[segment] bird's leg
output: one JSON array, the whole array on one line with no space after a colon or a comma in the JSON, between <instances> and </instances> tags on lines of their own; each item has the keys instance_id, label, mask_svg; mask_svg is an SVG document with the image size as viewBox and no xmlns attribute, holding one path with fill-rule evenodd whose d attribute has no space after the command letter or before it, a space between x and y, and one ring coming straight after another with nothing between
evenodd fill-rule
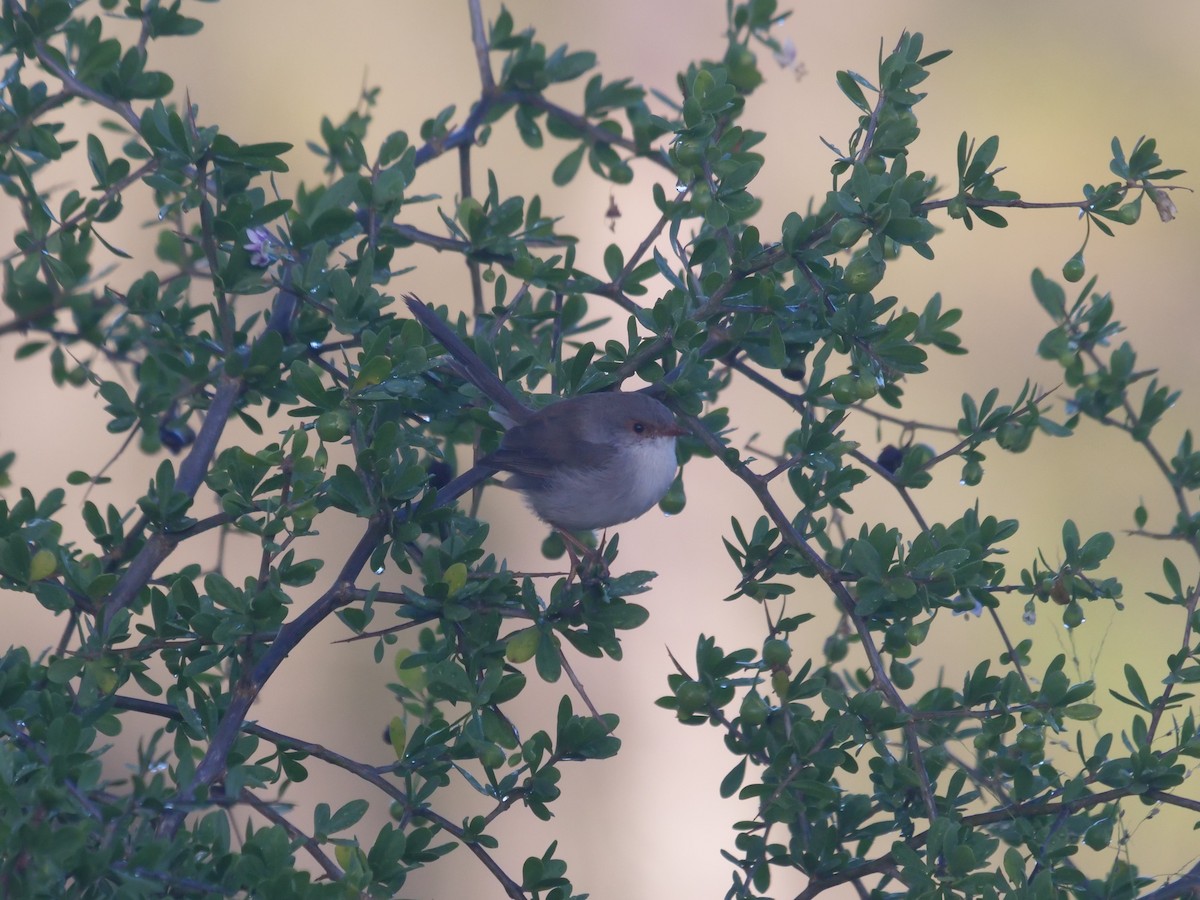
<instances>
[{"instance_id":1,"label":"bird's leg","mask_svg":"<svg viewBox=\"0 0 1200 900\"><path fill-rule=\"evenodd\" d=\"M598 548L589 547L573 534L563 529L558 529L571 562L568 578L568 585L575 575L579 575L581 581L584 580L585 571L584 564L600 578L607 578L609 574L608 565L603 555L603 540Z\"/></svg>"}]
</instances>

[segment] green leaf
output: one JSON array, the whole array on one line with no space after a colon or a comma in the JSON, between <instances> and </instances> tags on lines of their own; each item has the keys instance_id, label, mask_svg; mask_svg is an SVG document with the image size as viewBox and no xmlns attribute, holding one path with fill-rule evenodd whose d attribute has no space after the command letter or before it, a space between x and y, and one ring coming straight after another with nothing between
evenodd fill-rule
<instances>
[{"instance_id":1,"label":"green leaf","mask_svg":"<svg viewBox=\"0 0 1200 900\"><path fill-rule=\"evenodd\" d=\"M389 725L388 733L391 744L398 760L404 760L407 733L403 718L397 715L393 717Z\"/></svg>"},{"instance_id":2,"label":"green leaf","mask_svg":"<svg viewBox=\"0 0 1200 900\"><path fill-rule=\"evenodd\" d=\"M553 634L547 631L541 633L535 656L535 666L539 675L545 682L552 683L557 681L561 674L561 662L558 643Z\"/></svg>"},{"instance_id":3,"label":"green leaf","mask_svg":"<svg viewBox=\"0 0 1200 900\"><path fill-rule=\"evenodd\" d=\"M1145 709L1149 710L1151 706L1144 684L1139 674L1131 664L1125 663L1124 670L1127 684L1132 695Z\"/></svg>"},{"instance_id":4,"label":"green leaf","mask_svg":"<svg viewBox=\"0 0 1200 900\"><path fill-rule=\"evenodd\" d=\"M1176 597L1183 597L1182 581L1179 572L1172 560L1164 556L1162 564L1163 573L1168 585L1171 589Z\"/></svg>"},{"instance_id":5,"label":"green leaf","mask_svg":"<svg viewBox=\"0 0 1200 900\"><path fill-rule=\"evenodd\" d=\"M1096 704L1078 703L1067 707L1062 710L1062 714L1065 718L1080 721L1089 721L1098 718L1102 712L1102 708Z\"/></svg>"},{"instance_id":6,"label":"green leaf","mask_svg":"<svg viewBox=\"0 0 1200 900\"><path fill-rule=\"evenodd\" d=\"M611 281L616 282L618 279L624 267L624 260L622 252L620 248L617 244L613 243L606 248L604 255L604 263L606 271Z\"/></svg>"},{"instance_id":7,"label":"green leaf","mask_svg":"<svg viewBox=\"0 0 1200 900\"><path fill-rule=\"evenodd\" d=\"M108 185L108 161L102 142L94 135L90 133L87 137L87 157L93 173L99 186L103 187Z\"/></svg>"},{"instance_id":8,"label":"green leaf","mask_svg":"<svg viewBox=\"0 0 1200 900\"><path fill-rule=\"evenodd\" d=\"M975 184L985 175L992 164L998 151L999 141L998 136L990 136L977 149L971 162L968 166L964 178L964 183L969 186Z\"/></svg>"},{"instance_id":9,"label":"green leaf","mask_svg":"<svg viewBox=\"0 0 1200 900\"><path fill-rule=\"evenodd\" d=\"M845 71L838 71L835 76L838 86L846 97L856 106L865 112L869 113L871 108L864 95L862 89L849 72Z\"/></svg>"},{"instance_id":10,"label":"green leaf","mask_svg":"<svg viewBox=\"0 0 1200 900\"><path fill-rule=\"evenodd\" d=\"M747 764L747 760L744 756L722 780L719 789L719 793L722 798L727 799L733 796L740 788L744 780Z\"/></svg>"},{"instance_id":11,"label":"green leaf","mask_svg":"<svg viewBox=\"0 0 1200 900\"><path fill-rule=\"evenodd\" d=\"M1063 288L1057 283L1047 279L1040 269L1035 269L1032 275L1032 285L1036 299L1051 317L1057 322L1065 318L1066 312L1065 306L1066 298Z\"/></svg>"},{"instance_id":12,"label":"green leaf","mask_svg":"<svg viewBox=\"0 0 1200 900\"><path fill-rule=\"evenodd\" d=\"M596 57L594 53L587 51L580 51L567 54L564 47L559 49L547 59L545 69L547 75L550 80L556 82L563 82L575 79L583 74L596 65Z\"/></svg>"},{"instance_id":13,"label":"green leaf","mask_svg":"<svg viewBox=\"0 0 1200 900\"><path fill-rule=\"evenodd\" d=\"M443 576L443 579L447 586L447 596L453 596L459 592L466 584L468 577L468 571L466 565L461 562L456 562L447 568Z\"/></svg>"},{"instance_id":14,"label":"green leaf","mask_svg":"<svg viewBox=\"0 0 1200 900\"><path fill-rule=\"evenodd\" d=\"M325 834L333 834L348 829L357 823L369 808L368 800L358 799L345 804L329 818L325 830Z\"/></svg>"},{"instance_id":15,"label":"green leaf","mask_svg":"<svg viewBox=\"0 0 1200 900\"><path fill-rule=\"evenodd\" d=\"M972 211L981 221L990 226L998 228L1002 228L1007 227L1008 222L1002 215L992 210L981 207L972 207Z\"/></svg>"},{"instance_id":16,"label":"green leaf","mask_svg":"<svg viewBox=\"0 0 1200 900\"><path fill-rule=\"evenodd\" d=\"M586 145L582 144L561 160L552 173L552 180L555 185L563 186L569 183L576 175L586 150Z\"/></svg>"}]
</instances>

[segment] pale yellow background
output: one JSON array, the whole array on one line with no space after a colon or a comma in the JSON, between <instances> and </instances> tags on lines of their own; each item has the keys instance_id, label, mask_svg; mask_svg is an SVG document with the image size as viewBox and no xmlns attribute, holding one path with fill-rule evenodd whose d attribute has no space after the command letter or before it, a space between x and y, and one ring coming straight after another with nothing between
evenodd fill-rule
<instances>
[{"instance_id":1,"label":"pale yellow background","mask_svg":"<svg viewBox=\"0 0 1200 900\"><path fill-rule=\"evenodd\" d=\"M1101 2L866 2L799 5L779 33L793 41L807 74L801 79L763 59L769 82L751 99L747 125L767 131L766 166L756 187L766 201L758 222L765 236L775 235L782 217L828 189L830 156L817 137L844 146L855 113L833 84L836 68L853 68L872 78L880 39L890 48L903 28L925 32L927 50L951 47L956 54L934 67L910 165L952 181L957 134L1001 135L1001 182L1032 200L1074 200L1083 181L1105 182L1110 138L1153 134L1168 165L1200 170L1200 57L1195 51L1200 5L1176 1L1143 6ZM672 521L653 513L621 529L620 568L654 568L661 576L643 602L652 613L649 624L626 639L623 663L575 661L599 708L621 714L623 751L614 761L564 767L563 796L549 825L516 808L501 819L499 856L510 872L556 838L577 888L598 899L723 897L729 870L717 851L733 844L730 823L751 813L717 797L717 782L733 763L713 728L685 729L653 704L671 670L667 649L689 666L698 633L715 634L725 648L758 645L763 618L750 602L721 603L737 579L720 543L732 513L752 524L755 507L744 488L719 467L703 461L687 470L688 507ZM196 38L160 42L152 58L200 108L199 118L243 142L285 140L295 144L280 191L320 179L320 162L305 149L324 114L338 121L354 104L363 82L382 87L369 147L397 128L416 138L421 120L454 103L461 121L477 89L465 3L261 1L184 5L208 24ZM954 424L961 392L997 386L1010 398L1027 378L1053 386L1059 373L1033 353L1047 324L1027 285L1035 265L1055 275L1084 235L1069 211L1012 213L1005 231L948 224L932 263L910 256L891 266L884 288L918 309L935 290L966 312L960 331L972 353L962 360L933 356L934 376L910 383L911 416ZM1165 531L1174 515L1147 457L1089 425L1078 440L1059 445L1042 438L1022 457L992 454L981 490L960 487L957 470L942 472L921 505L930 519L949 520L978 499L985 513L1023 519L1012 557L1012 580L1043 543L1050 559L1063 518L1074 517L1083 533L1129 528L1139 496L1152 504L1151 526ZM1200 207L1191 194L1175 192L1180 221L1163 226L1147 203L1140 225L1112 240L1093 234L1086 262L1113 294L1142 360L1170 384L1190 389L1160 432L1167 456L1198 413L1194 372ZM542 41L597 51L606 78L625 76L672 93L675 73L694 57L721 54L724 3L718 0L582 3L515 0L508 4L520 28L536 22ZM374 666L369 643L331 645L345 630L331 622L286 661L253 713L264 724L384 765L391 752L378 736L394 709L386 689L391 665ZM91 391L59 392L47 386L44 357L15 367L16 338L0 341L0 449L17 449L16 482L41 495L73 469L95 469L119 448ZM1178 646L1182 615L1156 607L1142 592L1156 589L1162 546L1124 541L1114 559L1131 611L1114 622L1110 607L1095 606L1074 647L1043 608L1036 673L1062 645L1074 677L1102 679L1098 700L1113 712L1112 728L1126 721L1106 687L1121 688L1120 666L1097 661L1134 659L1151 685L1163 675L1163 657ZM642 164L635 185L612 190L623 215L613 236L606 231L610 187L584 175L567 191L547 190L549 172L569 148L551 139L541 153L529 154L506 122L474 160L477 189L492 167L506 193L542 193L543 208L581 239L581 263L595 270L608 241L635 247L650 223L649 185L664 173ZM924 682L960 683L963 664L1000 648L994 629L983 620L940 622L922 652ZM1131 806L1132 851L1147 872L1164 874L1191 865L1190 819L1167 827ZM498 897L501 892L469 853L459 850L451 861L414 876L405 896L420 898ZM542 530L512 497L488 499L494 549L535 567ZM418 270L390 288L464 305L469 287L461 260L417 252ZM387 803L315 763L312 778L287 798L304 807L364 795L373 800L365 834L387 819ZM3 642L51 647L62 628L27 597L7 595ZM736 441L776 447L791 423L783 409L754 400L735 407ZM128 452L114 467L115 484L92 499L124 505L147 482L157 462ZM452 154L421 170L416 192L441 194L449 211L456 191L456 159ZM871 489L856 502L863 521L912 524L888 492ZM552 725L535 704L570 688L538 685L532 684L520 724L525 734ZM357 527L330 521L312 554L339 560ZM850 427L871 453L899 436L860 417ZM814 585L802 584L789 610L828 613L831 599ZM489 804L462 795L450 817L488 811ZM233 547L229 572L237 580L257 565ZM823 630L801 631L800 655L818 652ZM778 878L772 894L790 897L803 883L795 876ZM1017 638L1025 635L1016 601L1004 616ZM137 736L129 732L111 755L112 773ZM105 233L106 239L136 249L137 233ZM0 208L5 241L14 230L10 201ZM578 83L553 95L570 107L580 95ZM1196 560L1178 557L1186 582L1195 582ZM77 149L79 186L92 183ZM418 221L440 228L429 206ZM76 510L83 491L71 489L68 503Z\"/></svg>"}]
</instances>

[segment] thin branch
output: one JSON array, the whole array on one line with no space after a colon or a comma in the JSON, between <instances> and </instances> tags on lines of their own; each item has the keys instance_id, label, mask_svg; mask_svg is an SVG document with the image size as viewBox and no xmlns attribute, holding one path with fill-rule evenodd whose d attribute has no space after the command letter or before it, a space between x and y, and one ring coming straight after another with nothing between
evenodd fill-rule
<instances>
[{"instance_id":1,"label":"thin branch","mask_svg":"<svg viewBox=\"0 0 1200 900\"><path fill-rule=\"evenodd\" d=\"M335 610L346 602L346 593L387 531L387 517L378 515L368 522L367 528L334 581L324 594L299 616L281 626L277 637L243 682L235 686L230 704L211 735L207 751L197 766L192 782L180 789L178 802L160 825L160 833L173 834L183 822L183 812L200 790L213 784L225 771L228 754L241 731L250 708L269 678L300 641Z\"/></svg>"},{"instance_id":2,"label":"thin branch","mask_svg":"<svg viewBox=\"0 0 1200 900\"><path fill-rule=\"evenodd\" d=\"M1035 409L1056 390L1051 388L1026 401L1019 407L1013 407L1003 420L983 431L973 433L962 439L953 446L929 459L922 467L922 471L928 471L947 459L958 456L961 451L969 447L979 444L988 439L1005 424L1021 415L1028 409Z\"/></svg>"},{"instance_id":3,"label":"thin branch","mask_svg":"<svg viewBox=\"0 0 1200 900\"><path fill-rule=\"evenodd\" d=\"M393 223L387 227L404 238L440 251L447 251L466 255L470 254L474 259L486 262L511 263L516 260L512 255L477 249L472 250L472 245L468 242L427 232L410 225ZM524 240L526 246L535 247L560 248L569 246L572 242L568 239L544 238Z\"/></svg>"},{"instance_id":4,"label":"thin branch","mask_svg":"<svg viewBox=\"0 0 1200 900\"><path fill-rule=\"evenodd\" d=\"M463 257L469 272L472 295L472 307L475 318L479 319L484 311L483 287L479 260L469 252ZM463 144L458 149L459 160L460 198L465 199L473 196L472 189L471 166L470 158L471 144Z\"/></svg>"},{"instance_id":5,"label":"thin branch","mask_svg":"<svg viewBox=\"0 0 1200 900\"><path fill-rule=\"evenodd\" d=\"M194 499L214 456L218 443L242 389L242 380L222 376L197 437L188 455L180 465L175 484L176 491ZM149 538L120 577L109 596L105 599L99 622L100 633L105 633L116 614L130 605L152 577L159 564L168 557L182 538L176 534L157 532Z\"/></svg>"},{"instance_id":6,"label":"thin branch","mask_svg":"<svg viewBox=\"0 0 1200 900\"><path fill-rule=\"evenodd\" d=\"M561 647L558 652L561 664L569 679L588 709L593 718L598 722L608 731L608 726L601 714L593 703L581 682L576 675Z\"/></svg>"},{"instance_id":7,"label":"thin branch","mask_svg":"<svg viewBox=\"0 0 1200 900\"><path fill-rule=\"evenodd\" d=\"M649 232L626 262L614 285L622 285L656 241L665 227L672 220L664 213Z\"/></svg>"},{"instance_id":8,"label":"thin branch","mask_svg":"<svg viewBox=\"0 0 1200 900\"><path fill-rule=\"evenodd\" d=\"M603 128L588 119L546 99L542 94L533 92L512 91L498 95L501 101L533 107L546 113L550 116L559 119L581 133L590 143L615 145L635 155L649 159L672 171L671 164L661 152L644 153L633 140Z\"/></svg>"},{"instance_id":9,"label":"thin branch","mask_svg":"<svg viewBox=\"0 0 1200 900\"><path fill-rule=\"evenodd\" d=\"M1140 900L1175 900L1175 898L1195 898L1200 890L1200 862L1197 862L1191 869L1179 878L1141 896Z\"/></svg>"},{"instance_id":10,"label":"thin branch","mask_svg":"<svg viewBox=\"0 0 1200 900\"><path fill-rule=\"evenodd\" d=\"M140 132L140 119L133 110L132 105L126 101L116 101L110 96L94 89L78 80L72 72L58 61L42 41L36 39L33 43L36 57L42 66L58 78L63 84L65 89L75 96L92 102L117 114L130 126L134 133ZM30 23L26 24L36 33L36 27ZM12 8L21 9L16 3L11 3ZM22 9L21 16L27 15Z\"/></svg>"},{"instance_id":11,"label":"thin branch","mask_svg":"<svg viewBox=\"0 0 1200 900\"><path fill-rule=\"evenodd\" d=\"M971 208L1049 209L1074 209L1086 212L1093 211L1092 201L1087 199L1079 200L1043 202L1008 199L981 198L969 196L958 196L944 199L927 201L918 205L915 209L923 211L945 208L957 199L961 199Z\"/></svg>"},{"instance_id":12,"label":"thin branch","mask_svg":"<svg viewBox=\"0 0 1200 900\"><path fill-rule=\"evenodd\" d=\"M487 96L495 91L495 83L490 61L490 50L487 39L481 7L479 0L467 0L470 14L472 43L474 48L483 94Z\"/></svg>"},{"instance_id":13,"label":"thin branch","mask_svg":"<svg viewBox=\"0 0 1200 900\"><path fill-rule=\"evenodd\" d=\"M35 253L42 252L49 241L71 228L84 223L88 217L88 206L85 204L80 211L66 219L55 228L50 230L41 238L23 247L12 251L3 257L0 261L6 262ZM102 205L120 195L124 189L141 180L158 168L158 160L150 159L118 181L113 183L96 199ZM0 334L19 329L30 322L57 310L62 304L52 303L0 326Z\"/></svg>"},{"instance_id":14,"label":"thin branch","mask_svg":"<svg viewBox=\"0 0 1200 900\"><path fill-rule=\"evenodd\" d=\"M450 150L475 142L478 129L495 102L491 95L482 97L473 107L463 125L443 137L432 140L416 150L414 164L418 168Z\"/></svg>"},{"instance_id":15,"label":"thin branch","mask_svg":"<svg viewBox=\"0 0 1200 900\"><path fill-rule=\"evenodd\" d=\"M1038 816L1057 815L1063 812L1072 812L1134 795L1137 789L1132 787L1115 789L1058 802L1031 801L986 812L962 817L959 821L961 825L970 827L990 825L1017 819ZM889 853L865 863L847 868L833 875L811 879L807 887L796 896L795 900L810 900L829 888L876 874L895 871L896 865L893 854ZM911 849L915 850L925 845L929 834L928 830L903 841Z\"/></svg>"},{"instance_id":16,"label":"thin branch","mask_svg":"<svg viewBox=\"0 0 1200 900\"><path fill-rule=\"evenodd\" d=\"M239 796L239 801L248 806L264 818L285 830L313 859L322 869L331 881L340 881L345 874L341 869L321 848L315 838L302 832L288 819L276 811L270 803L260 799L244 787Z\"/></svg>"},{"instance_id":17,"label":"thin branch","mask_svg":"<svg viewBox=\"0 0 1200 900\"><path fill-rule=\"evenodd\" d=\"M1172 491L1177 506L1184 519L1191 519L1190 505L1185 492L1176 478L1170 465L1147 434L1145 438L1133 438L1144 447ZM1122 407L1129 423L1136 423L1140 418L1125 392L1122 396ZM1086 354L1098 371L1104 371L1108 369L1103 363L1094 349L1087 349ZM1200 557L1200 542L1193 545L1193 549ZM1072 334L1079 336L1078 329L1070 322ZM1132 436L1132 429L1127 425L1122 427L1129 429ZM1064 325L1070 324L1064 321Z\"/></svg>"},{"instance_id":18,"label":"thin branch","mask_svg":"<svg viewBox=\"0 0 1200 900\"><path fill-rule=\"evenodd\" d=\"M417 806L407 794L389 781L376 769L320 745L269 729L258 724L242 721L240 731L267 740L281 748L294 749L349 772L375 787L419 818L428 820L460 840L477 857L504 888L507 896L515 900L527 900L527 896L479 843L466 840L465 832L451 821L424 806ZM117 707L159 716L179 722L183 717L179 710L169 704L118 695L113 699Z\"/></svg>"},{"instance_id":19,"label":"thin branch","mask_svg":"<svg viewBox=\"0 0 1200 900\"><path fill-rule=\"evenodd\" d=\"M1001 636L1004 643L1011 662L1022 681L1027 692L1032 693L1032 688L1021 663L1020 658L998 614L994 608L988 606L988 612Z\"/></svg>"}]
</instances>

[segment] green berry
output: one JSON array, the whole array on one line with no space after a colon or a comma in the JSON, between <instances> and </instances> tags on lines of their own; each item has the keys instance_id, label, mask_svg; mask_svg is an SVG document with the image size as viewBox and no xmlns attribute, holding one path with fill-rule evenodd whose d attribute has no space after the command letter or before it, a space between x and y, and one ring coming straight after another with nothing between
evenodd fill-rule
<instances>
[{"instance_id":1,"label":"green berry","mask_svg":"<svg viewBox=\"0 0 1200 900\"><path fill-rule=\"evenodd\" d=\"M843 272L843 281L852 293L863 293L869 291L879 284L885 274L885 265L883 261L862 255L850 261Z\"/></svg>"},{"instance_id":2,"label":"green berry","mask_svg":"<svg viewBox=\"0 0 1200 900\"><path fill-rule=\"evenodd\" d=\"M771 639L764 642L762 657L764 664L772 668L779 668L785 666L790 662L792 651L787 641L780 639Z\"/></svg>"},{"instance_id":3,"label":"green berry","mask_svg":"<svg viewBox=\"0 0 1200 900\"><path fill-rule=\"evenodd\" d=\"M963 466L961 477L963 484L969 486L974 486L979 484L983 476L983 467L978 461L970 461Z\"/></svg>"},{"instance_id":4,"label":"green berry","mask_svg":"<svg viewBox=\"0 0 1200 900\"><path fill-rule=\"evenodd\" d=\"M727 69L729 82L742 91L749 92L760 85L764 78L758 69L755 54L744 46L730 47L724 61Z\"/></svg>"},{"instance_id":5,"label":"green berry","mask_svg":"<svg viewBox=\"0 0 1200 900\"><path fill-rule=\"evenodd\" d=\"M351 417L349 411L344 409L325 411L316 420L315 430L322 441L329 442L337 442L346 437L351 423Z\"/></svg>"},{"instance_id":6,"label":"green berry","mask_svg":"<svg viewBox=\"0 0 1200 900\"><path fill-rule=\"evenodd\" d=\"M764 724L768 717L770 709L761 696L756 693L750 693L745 696L740 707L740 716L745 724L756 726Z\"/></svg>"},{"instance_id":7,"label":"green berry","mask_svg":"<svg viewBox=\"0 0 1200 900\"><path fill-rule=\"evenodd\" d=\"M504 751L498 745L492 744L484 748L479 755L480 762L486 767L493 770L499 768L504 765L506 758Z\"/></svg>"},{"instance_id":8,"label":"green berry","mask_svg":"<svg viewBox=\"0 0 1200 900\"><path fill-rule=\"evenodd\" d=\"M1027 727L1018 732L1016 743L1017 747L1022 751L1028 753L1040 753L1044 747L1044 736L1041 729L1036 727Z\"/></svg>"},{"instance_id":9,"label":"green berry","mask_svg":"<svg viewBox=\"0 0 1200 900\"><path fill-rule=\"evenodd\" d=\"M859 400L857 384L858 379L847 373L834 378L830 384L832 397L837 402L843 404L853 404Z\"/></svg>"},{"instance_id":10,"label":"green berry","mask_svg":"<svg viewBox=\"0 0 1200 900\"><path fill-rule=\"evenodd\" d=\"M1063 266L1062 273L1065 280L1074 283L1079 281L1084 277L1086 270L1083 258L1081 253L1078 253L1069 259Z\"/></svg>"},{"instance_id":11,"label":"green berry","mask_svg":"<svg viewBox=\"0 0 1200 900\"><path fill-rule=\"evenodd\" d=\"M697 681L686 681L675 691L678 704L679 714L691 715L703 709L709 704L711 697L709 689Z\"/></svg>"},{"instance_id":12,"label":"green berry","mask_svg":"<svg viewBox=\"0 0 1200 900\"><path fill-rule=\"evenodd\" d=\"M843 660L847 656L848 650L848 644L844 637L837 635L833 635L826 639L824 646L824 651L827 661L831 664L835 664Z\"/></svg>"},{"instance_id":13,"label":"green berry","mask_svg":"<svg viewBox=\"0 0 1200 900\"><path fill-rule=\"evenodd\" d=\"M1140 199L1127 203L1121 206L1116 212L1116 217L1119 222L1126 225L1132 225L1136 223L1140 216Z\"/></svg>"}]
</instances>

